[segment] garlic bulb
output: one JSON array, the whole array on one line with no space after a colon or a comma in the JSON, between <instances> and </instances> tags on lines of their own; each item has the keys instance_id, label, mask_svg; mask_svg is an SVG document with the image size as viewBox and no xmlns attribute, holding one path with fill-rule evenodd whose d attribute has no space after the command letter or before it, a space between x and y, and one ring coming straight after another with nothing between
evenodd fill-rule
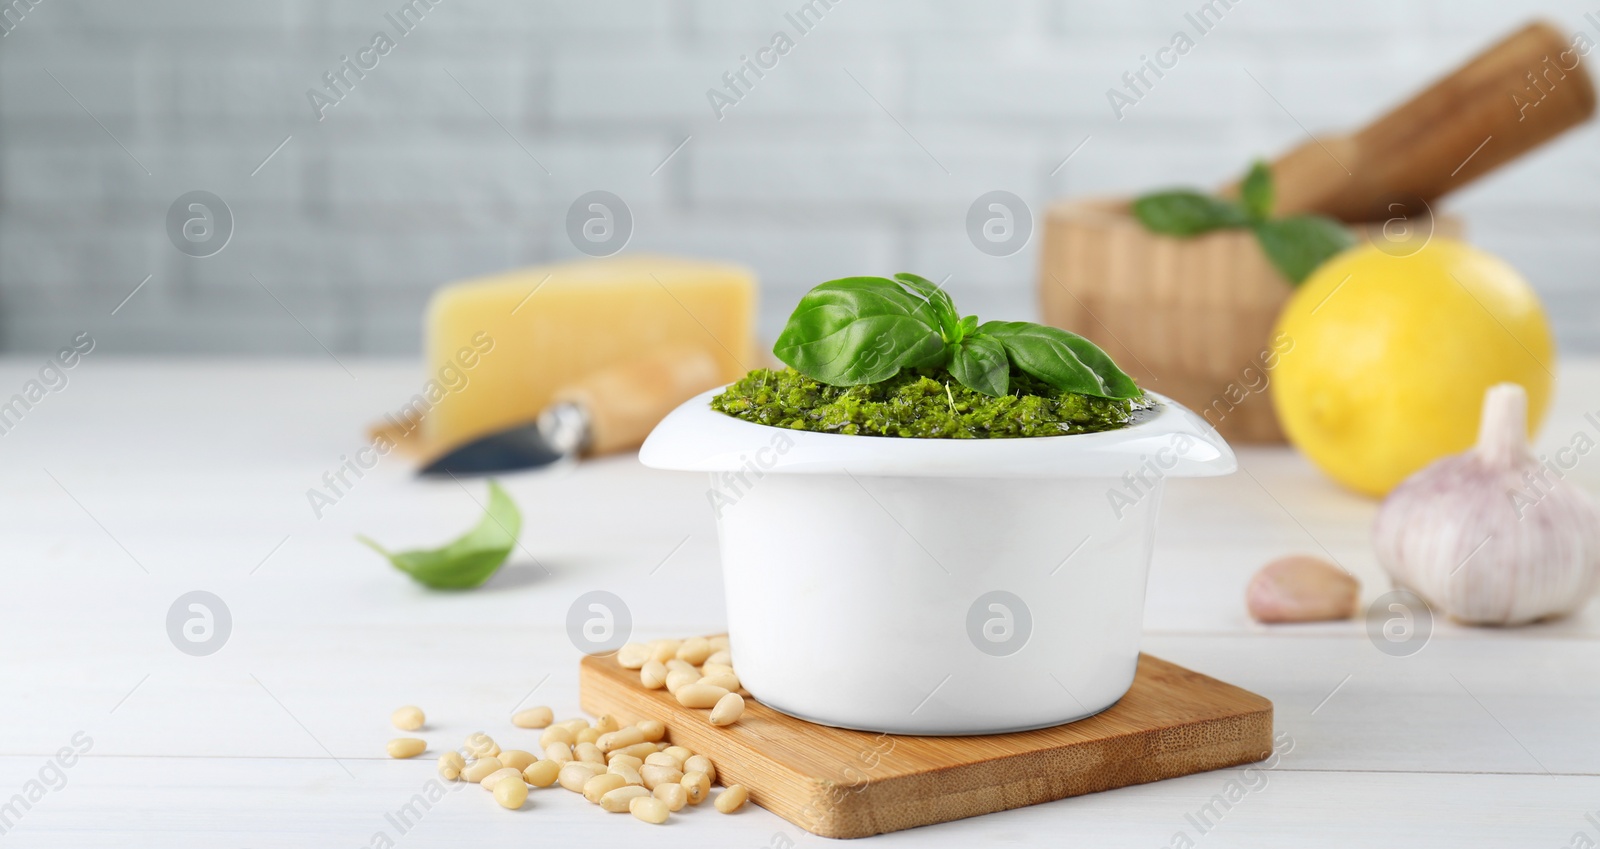
<instances>
[{"instance_id":1,"label":"garlic bulb","mask_svg":"<svg viewBox=\"0 0 1600 849\"><path fill-rule=\"evenodd\" d=\"M1463 454L1442 458L1411 476L1390 493L1378 511L1373 533L1378 560L1399 586L1413 590L1435 608L1457 620L1473 624L1520 624L1571 613L1588 600L1600 582L1600 513L1584 491L1562 479L1574 464L1536 459L1529 448L1526 433L1526 393L1520 385L1506 383L1490 387L1485 397L1477 445ZM1583 455L1595 442L1586 438L1571 450Z\"/></svg>"}]
</instances>

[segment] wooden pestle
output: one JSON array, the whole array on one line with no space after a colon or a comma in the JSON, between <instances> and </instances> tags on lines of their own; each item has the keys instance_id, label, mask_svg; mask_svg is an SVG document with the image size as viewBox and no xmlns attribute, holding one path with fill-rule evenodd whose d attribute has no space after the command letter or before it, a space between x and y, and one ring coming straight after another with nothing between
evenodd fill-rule
<instances>
[{"instance_id":1,"label":"wooden pestle","mask_svg":"<svg viewBox=\"0 0 1600 849\"><path fill-rule=\"evenodd\" d=\"M1316 212L1354 223L1387 218L1395 201L1411 207L1418 199L1428 204L1592 117L1596 102L1593 82L1572 40L1550 24L1535 21L1494 45L1361 130L1347 136L1324 136L1300 145L1273 163L1278 214Z\"/></svg>"}]
</instances>

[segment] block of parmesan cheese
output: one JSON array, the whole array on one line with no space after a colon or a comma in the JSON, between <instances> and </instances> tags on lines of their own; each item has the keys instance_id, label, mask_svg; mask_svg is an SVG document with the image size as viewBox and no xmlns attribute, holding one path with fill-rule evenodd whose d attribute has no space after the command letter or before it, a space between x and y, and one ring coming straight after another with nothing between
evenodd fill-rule
<instances>
[{"instance_id":1,"label":"block of parmesan cheese","mask_svg":"<svg viewBox=\"0 0 1600 849\"><path fill-rule=\"evenodd\" d=\"M752 353L757 282L750 271L735 265L659 256L628 256L545 265L451 284L436 292L427 309L424 332L428 377L460 371L459 387L444 394L422 418L422 435L429 446L444 447L536 418L558 389L598 369L642 356L666 345L686 344L702 347L716 358L725 381L732 381L756 364Z\"/></svg>"}]
</instances>

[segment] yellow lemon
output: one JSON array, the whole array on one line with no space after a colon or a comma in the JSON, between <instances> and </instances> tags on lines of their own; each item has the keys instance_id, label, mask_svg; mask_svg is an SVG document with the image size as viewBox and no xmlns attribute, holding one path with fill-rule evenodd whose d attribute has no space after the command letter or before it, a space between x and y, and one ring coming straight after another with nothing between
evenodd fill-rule
<instances>
[{"instance_id":1,"label":"yellow lemon","mask_svg":"<svg viewBox=\"0 0 1600 849\"><path fill-rule=\"evenodd\" d=\"M1321 266L1290 298L1275 328L1287 347L1273 376L1272 394L1277 415L1290 441L1330 477L1359 492L1379 497L1429 462L1474 444L1485 389L1501 381L1521 384L1528 394L1530 431L1536 428L1547 408L1554 380L1555 361L1548 321L1532 288L1509 264L1485 252L1454 240L1436 238L1409 255L1397 256L1370 245L1349 250Z\"/></svg>"}]
</instances>

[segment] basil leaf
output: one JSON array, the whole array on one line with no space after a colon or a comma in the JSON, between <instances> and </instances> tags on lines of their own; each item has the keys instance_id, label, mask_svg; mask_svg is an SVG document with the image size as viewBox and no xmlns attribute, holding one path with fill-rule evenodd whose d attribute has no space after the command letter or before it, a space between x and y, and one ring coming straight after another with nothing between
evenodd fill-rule
<instances>
[{"instance_id":1,"label":"basil leaf","mask_svg":"<svg viewBox=\"0 0 1600 849\"><path fill-rule=\"evenodd\" d=\"M1135 398L1143 393L1128 375L1121 371L1107 354L1087 339L1059 328L1019 321L1008 322L990 321L978 327L978 334L995 337L1003 346L1011 361L1018 369L1047 383L1059 390L1115 399Z\"/></svg>"},{"instance_id":2,"label":"basil leaf","mask_svg":"<svg viewBox=\"0 0 1600 849\"><path fill-rule=\"evenodd\" d=\"M960 324L961 335L963 339L974 334L979 323L979 318L975 315L970 315L961 319Z\"/></svg>"},{"instance_id":3,"label":"basil leaf","mask_svg":"<svg viewBox=\"0 0 1600 849\"><path fill-rule=\"evenodd\" d=\"M1010 365L1005 348L997 339L979 334L966 337L957 345L950 360L949 371L964 386L991 396L998 397L1006 395L1009 387Z\"/></svg>"},{"instance_id":4,"label":"basil leaf","mask_svg":"<svg viewBox=\"0 0 1600 849\"><path fill-rule=\"evenodd\" d=\"M521 528L521 515L515 504L494 480L488 482L489 502L483 517L475 527L463 536L441 548L430 550L415 550L391 553L365 535L356 538L389 560L393 566L423 585L437 589L469 589L479 586L495 573L507 559L515 544Z\"/></svg>"},{"instance_id":5,"label":"basil leaf","mask_svg":"<svg viewBox=\"0 0 1600 849\"><path fill-rule=\"evenodd\" d=\"M894 278L923 297L931 307L945 341L952 342L959 340L961 318L953 303L952 298L937 284L917 275L909 273L897 273Z\"/></svg>"},{"instance_id":6,"label":"basil leaf","mask_svg":"<svg viewBox=\"0 0 1600 849\"><path fill-rule=\"evenodd\" d=\"M903 368L941 365L945 356L944 341L930 303L905 290L900 284L884 278L854 277L822 283L804 296L777 339L773 351L781 361L814 380L836 386L867 384L889 379Z\"/></svg>"},{"instance_id":7,"label":"basil leaf","mask_svg":"<svg viewBox=\"0 0 1600 849\"><path fill-rule=\"evenodd\" d=\"M1251 222L1241 204L1190 190L1174 190L1145 195L1135 200L1132 206L1133 213L1151 232L1175 236L1191 236L1221 228L1243 226Z\"/></svg>"},{"instance_id":8,"label":"basil leaf","mask_svg":"<svg viewBox=\"0 0 1600 849\"><path fill-rule=\"evenodd\" d=\"M1294 284L1299 285L1323 262L1353 245L1355 240L1349 230L1336 220L1318 215L1299 215L1257 223L1254 228L1258 241L1267 257L1278 270Z\"/></svg>"},{"instance_id":9,"label":"basil leaf","mask_svg":"<svg viewBox=\"0 0 1600 849\"><path fill-rule=\"evenodd\" d=\"M1275 195L1272 172L1264 161L1258 159L1252 166L1242 183L1240 192L1245 212L1252 222L1259 223L1267 220L1270 216L1275 200Z\"/></svg>"}]
</instances>

